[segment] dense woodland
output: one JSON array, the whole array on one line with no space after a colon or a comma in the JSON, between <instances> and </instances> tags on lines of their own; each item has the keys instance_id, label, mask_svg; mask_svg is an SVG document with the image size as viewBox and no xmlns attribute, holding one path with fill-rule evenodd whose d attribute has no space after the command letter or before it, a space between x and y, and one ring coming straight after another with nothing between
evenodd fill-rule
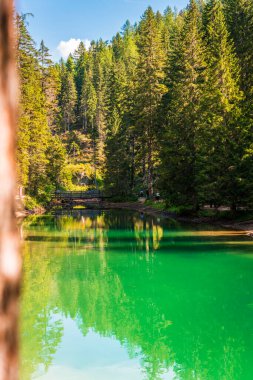
<instances>
[{"instance_id":1,"label":"dense woodland","mask_svg":"<svg viewBox=\"0 0 253 380\"><path fill-rule=\"evenodd\" d=\"M158 191L167 200L168 206L185 205L197 208L205 204L227 205L234 209L239 206L253 207L253 199L253 2L249 0L211 0L207 2L191 0L187 8L179 12L167 8L164 14L156 13L149 7L138 24L132 25L127 21L120 32L110 41L93 41L88 51L82 42L74 54L56 64L51 60L49 51L42 40L38 49L29 33L27 16L16 16L18 34L18 67L20 75L20 122L18 137L19 184L25 188L30 204L45 203L50 199L51 192L57 189L77 190L91 188L100 188L120 199L130 199L142 191L151 195Z\"/></svg>"}]
</instances>

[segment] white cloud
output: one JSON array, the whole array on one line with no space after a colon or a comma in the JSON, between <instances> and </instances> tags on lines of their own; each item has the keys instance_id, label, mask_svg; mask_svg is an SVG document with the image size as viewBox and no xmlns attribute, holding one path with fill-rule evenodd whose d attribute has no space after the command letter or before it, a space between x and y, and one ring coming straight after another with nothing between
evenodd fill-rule
<instances>
[{"instance_id":1,"label":"white cloud","mask_svg":"<svg viewBox=\"0 0 253 380\"><path fill-rule=\"evenodd\" d=\"M61 41L57 47L57 50L60 54L62 58L66 59L69 55L70 53L74 53L74 52L78 47L82 40L87 50L90 46L90 41L86 39L84 40L72 38L67 41Z\"/></svg>"}]
</instances>

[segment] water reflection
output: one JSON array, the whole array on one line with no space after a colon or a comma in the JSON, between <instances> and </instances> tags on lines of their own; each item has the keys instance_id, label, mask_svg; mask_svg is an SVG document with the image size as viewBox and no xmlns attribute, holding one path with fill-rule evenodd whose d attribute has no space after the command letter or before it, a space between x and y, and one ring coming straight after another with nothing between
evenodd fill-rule
<instances>
[{"instance_id":1,"label":"water reflection","mask_svg":"<svg viewBox=\"0 0 253 380\"><path fill-rule=\"evenodd\" d=\"M253 364L251 360L253 345L253 307L253 261L238 254L250 252L250 242L240 236L218 231L184 229L176 224L167 225L154 218L141 218L138 214L111 212L84 212L77 215L52 217L34 217L26 219L23 226L24 243L24 269L22 315L22 380L29 380L33 378L50 379L112 379L113 373L119 379L147 379L151 380L172 379L230 380L253 379ZM108 362L105 366L103 357L107 351ZM94 355L90 354L95 343ZM104 346L104 355L99 351Z\"/></svg>"}]
</instances>

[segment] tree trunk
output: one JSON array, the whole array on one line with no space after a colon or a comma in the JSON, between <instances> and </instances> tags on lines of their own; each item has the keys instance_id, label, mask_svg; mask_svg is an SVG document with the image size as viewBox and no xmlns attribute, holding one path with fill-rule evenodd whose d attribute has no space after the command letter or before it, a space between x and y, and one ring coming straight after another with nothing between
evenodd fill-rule
<instances>
[{"instance_id":1,"label":"tree trunk","mask_svg":"<svg viewBox=\"0 0 253 380\"><path fill-rule=\"evenodd\" d=\"M96 154L96 143L94 127L94 122L92 119L92 125L93 141L93 155L94 171L94 179L95 187L97 190L97 171Z\"/></svg>"},{"instance_id":2,"label":"tree trunk","mask_svg":"<svg viewBox=\"0 0 253 380\"><path fill-rule=\"evenodd\" d=\"M14 13L12 0L0 0L0 113L0 129L1 133L0 144L0 380L16 380L18 377L18 330L17 326L18 316L18 302L20 285L21 259L19 255L19 243L15 217L16 176L15 169L15 145L16 129L17 103L17 88L15 66L15 62L13 20Z\"/></svg>"},{"instance_id":3,"label":"tree trunk","mask_svg":"<svg viewBox=\"0 0 253 380\"><path fill-rule=\"evenodd\" d=\"M230 208L230 209L234 214L237 210L237 206L236 202L232 202Z\"/></svg>"},{"instance_id":4,"label":"tree trunk","mask_svg":"<svg viewBox=\"0 0 253 380\"><path fill-rule=\"evenodd\" d=\"M152 146L152 141L150 135L148 138L148 179L148 188L149 196L153 196L153 168L152 151L153 153Z\"/></svg>"},{"instance_id":5,"label":"tree trunk","mask_svg":"<svg viewBox=\"0 0 253 380\"><path fill-rule=\"evenodd\" d=\"M131 159L132 157L131 168L131 183L130 186L132 191L134 189L135 181L135 137L133 136L131 140L132 155Z\"/></svg>"}]
</instances>

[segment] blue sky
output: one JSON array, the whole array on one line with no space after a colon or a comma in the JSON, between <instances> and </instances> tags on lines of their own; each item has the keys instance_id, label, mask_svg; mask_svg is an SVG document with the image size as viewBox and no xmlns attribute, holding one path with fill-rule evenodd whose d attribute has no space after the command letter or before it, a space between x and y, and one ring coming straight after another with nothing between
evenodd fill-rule
<instances>
[{"instance_id":1,"label":"blue sky","mask_svg":"<svg viewBox=\"0 0 253 380\"><path fill-rule=\"evenodd\" d=\"M109 41L115 33L120 30L127 18L133 23L139 20L146 8L150 5L156 10L163 11L168 5L180 9L187 5L188 0L17 0L17 9L23 13L33 13L34 18L29 18L29 29L34 39L38 43L43 39L46 45L50 48L53 58L57 60L63 53L67 54L68 50L78 43L77 40L89 41L101 38Z\"/></svg>"}]
</instances>

